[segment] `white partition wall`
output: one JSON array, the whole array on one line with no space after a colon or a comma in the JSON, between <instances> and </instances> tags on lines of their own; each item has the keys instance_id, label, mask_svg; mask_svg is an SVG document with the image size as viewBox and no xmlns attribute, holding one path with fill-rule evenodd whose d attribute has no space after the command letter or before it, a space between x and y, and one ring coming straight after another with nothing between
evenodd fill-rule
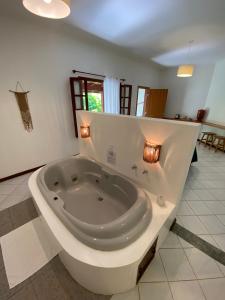
<instances>
[{"instance_id":1,"label":"white partition wall","mask_svg":"<svg viewBox=\"0 0 225 300\"><path fill-rule=\"evenodd\" d=\"M81 154L86 155L144 185L143 190L148 198L148 204L151 209L151 220L147 227L137 239L125 247L111 251L96 250L84 244L71 233L58 218L47 203L40 191L37 182L37 177L40 170L36 171L29 180L29 185L35 202L46 224L62 249L59 256L74 279L91 292L109 295L126 291L135 287L140 266L150 252L158 248L168 234L169 228L175 216L177 204L180 198L190 164L200 127L198 124L146 118L140 118L82 111L77 113L79 125L90 125L90 137L79 138ZM154 164L150 164L143 161L144 139L162 145L160 160ZM163 195L165 202L164 206L158 205L155 195ZM88 136L88 130L82 132ZM137 165L136 169L131 167Z\"/></svg>"},{"instance_id":2,"label":"white partition wall","mask_svg":"<svg viewBox=\"0 0 225 300\"><path fill-rule=\"evenodd\" d=\"M92 113L84 111L78 113L78 119L79 125L86 124L90 126L91 137L84 139L80 138L80 153L91 157L104 164L141 183L151 192L157 195L161 195L167 200L176 204L179 200L181 196L187 175L196 142L200 129L200 125L195 123L148 118L140 118L129 116L115 115L100 113ZM154 164L146 163L143 159L144 139L157 144L162 145L161 152L160 161ZM107 163L107 154L110 149L115 153L115 164ZM137 170L132 170L132 165L137 165ZM148 171L148 174L143 174L144 169Z\"/></svg>"}]
</instances>

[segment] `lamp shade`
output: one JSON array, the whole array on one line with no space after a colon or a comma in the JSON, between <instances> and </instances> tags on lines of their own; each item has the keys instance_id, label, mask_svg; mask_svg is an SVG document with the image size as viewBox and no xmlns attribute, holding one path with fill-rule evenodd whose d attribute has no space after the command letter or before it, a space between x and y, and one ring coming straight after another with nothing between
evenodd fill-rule
<instances>
[{"instance_id":1,"label":"lamp shade","mask_svg":"<svg viewBox=\"0 0 225 300\"><path fill-rule=\"evenodd\" d=\"M143 160L149 163L154 163L158 162L160 157L161 145L154 144L148 141L145 141L144 146L143 156Z\"/></svg>"},{"instance_id":2,"label":"lamp shade","mask_svg":"<svg viewBox=\"0 0 225 300\"><path fill-rule=\"evenodd\" d=\"M44 17L54 19L59 19L67 17L70 13L70 0L23 0L23 4L26 9L35 14Z\"/></svg>"},{"instance_id":3,"label":"lamp shade","mask_svg":"<svg viewBox=\"0 0 225 300\"><path fill-rule=\"evenodd\" d=\"M191 77L193 75L194 67L193 65L180 65L178 68L177 72L177 76L180 77Z\"/></svg>"},{"instance_id":4,"label":"lamp shade","mask_svg":"<svg viewBox=\"0 0 225 300\"><path fill-rule=\"evenodd\" d=\"M88 125L81 125L80 128L80 134L81 138L86 138L90 137L90 126Z\"/></svg>"}]
</instances>

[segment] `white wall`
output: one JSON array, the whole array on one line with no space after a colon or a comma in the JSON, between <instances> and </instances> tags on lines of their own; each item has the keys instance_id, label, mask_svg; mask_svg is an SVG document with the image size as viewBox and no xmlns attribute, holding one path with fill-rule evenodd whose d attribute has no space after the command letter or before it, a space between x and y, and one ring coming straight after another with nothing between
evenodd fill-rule
<instances>
[{"instance_id":1,"label":"white wall","mask_svg":"<svg viewBox=\"0 0 225 300\"><path fill-rule=\"evenodd\" d=\"M68 77L72 76L71 69L79 69L84 71L98 73L127 79L127 83L138 85L144 85L158 87L159 81L159 69L149 63L129 56L117 48L88 35L75 30L65 25L60 21L47 20L27 13L28 18L20 19L14 16L5 17L1 16L0 21L1 52L0 59L1 78L0 85L0 178L8 176L43 164L48 162L78 152L78 146L74 136L74 129ZM27 133L23 127L16 102L13 94L7 91L14 88L18 79L24 88L31 91L29 95L29 102L34 128L33 133ZM136 87L133 91L133 100L136 99ZM132 104L132 111L135 111L135 100Z\"/></svg>"},{"instance_id":2,"label":"white wall","mask_svg":"<svg viewBox=\"0 0 225 300\"><path fill-rule=\"evenodd\" d=\"M80 111L77 116L80 124L90 124L91 138L80 139L80 152L93 158L100 162L141 183L151 192L157 195L162 195L166 201L170 201L176 204L180 200L196 142L199 133L200 125L196 123L184 122L179 122L167 120L148 118L138 118L130 116L114 115L99 113L94 113L84 111ZM162 145L160 159L159 163L151 164L143 161L144 139L157 144ZM107 152L111 145L113 149L116 159L115 164L110 164L107 160ZM131 168L135 163L138 167L137 173ZM143 174L143 170L148 170L148 174Z\"/></svg>"},{"instance_id":3,"label":"white wall","mask_svg":"<svg viewBox=\"0 0 225 300\"><path fill-rule=\"evenodd\" d=\"M206 102L205 107L209 109L209 113L207 118L207 122L208 121L215 123L220 123L225 125L225 60L224 60L217 63L214 71L213 76L209 90L208 96Z\"/></svg>"},{"instance_id":4,"label":"white wall","mask_svg":"<svg viewBox=\"0 0 225 300\"><path fill-rule=\"evenodd\" d=\"M169 116L173 116L178 113L184 115L191 117L196 117L197 109L204 108L206 99L208 94L210 84L214 69L214 65L202 65L200 66L196 66L193 76L190 78L180 78L176 76L177 68L169 68L161 71L161 87L169 89L167 102L166 109L166 114Z\"/></svg>"}]
</instances>

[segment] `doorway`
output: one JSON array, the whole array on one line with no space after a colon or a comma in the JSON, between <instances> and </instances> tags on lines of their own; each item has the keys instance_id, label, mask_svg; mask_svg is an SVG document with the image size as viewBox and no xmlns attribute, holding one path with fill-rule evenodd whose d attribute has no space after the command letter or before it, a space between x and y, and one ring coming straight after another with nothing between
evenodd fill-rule
<instances>
[{"instance_id":1,"label":"doorway","mask_svg":"<svg viewBox=\"0 0 225 300\"><path fill-rule=\"evenodd\" d=\"M141 116L157 118L163 118L164 116L165 109L168 91L167 89L151 89L148 87L143 87L139 86L138 88L137 97L137 103L136 116Z\"/></svg>"},{"instance_id":2,"label":"doorway","mask_svg":"<svg viewBox=\"0 0 225 300\"><path fill-rule=\"evenodd\" d=\"M144 114L145 102L147 97L148 91L151 89L148 87L138 86L137 93L137 101L136 112L136 116L140 117L144 116Z\"/></svg>"}]
</instances>

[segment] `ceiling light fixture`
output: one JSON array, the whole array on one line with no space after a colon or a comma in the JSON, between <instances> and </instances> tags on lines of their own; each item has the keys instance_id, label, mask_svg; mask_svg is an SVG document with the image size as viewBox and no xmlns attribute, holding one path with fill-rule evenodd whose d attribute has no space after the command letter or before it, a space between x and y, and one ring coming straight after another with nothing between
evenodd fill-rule
<instances>
[{"instance_id":1,"label":"ceiling light fixture","mask_svg":"<svg viewBox=\"0 0 225 300\"><path fill-rule=\"evenodd\" d=\"M180 65L178 68L177 73L177 77L191 77L193 75L194 67L193 65Z\"/></svg>"},{"instance_id":2,"label":"ceiling light fixture","mask_svg":"<svg viewBox=\"0 0 225 300\"><path fill-rule=\"evenodd\" d=\"M191 77L193 75L194 69L194 65L188 64L183 64L185 65L180 65L178 68L177 73L177 77ZM188 54L187 54L189 59L190 56L191 50L192 45L194 41L190 41L189 44Z\"/></svg>"},{"instance_id":3,"label":"ceiling light fixture","mask_svg":"<svg viewBox=\"0 0 225 300\"><path fill-rule=\"evenodd\" d=\"M42 17L54 19L59 19L67 17L70 13L70 0L23 0L23 3L24 7L32 13Z\"/></svg>"}]
</instances>

